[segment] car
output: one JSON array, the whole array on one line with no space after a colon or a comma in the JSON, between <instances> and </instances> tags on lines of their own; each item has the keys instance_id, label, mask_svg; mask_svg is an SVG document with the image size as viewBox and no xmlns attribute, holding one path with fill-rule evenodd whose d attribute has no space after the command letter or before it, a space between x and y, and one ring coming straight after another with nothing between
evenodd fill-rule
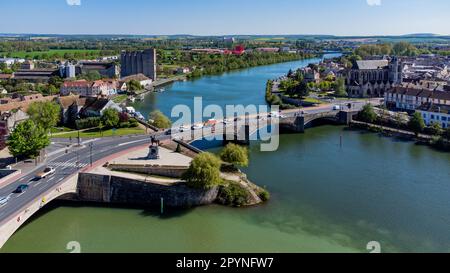
<instances>
[{"instance_id":1,"label":"car","mask_svg":"<svg viewBox=\"0 0 450 273\"><path fill-rule=\"evenodd\" d=\"M232 122L228 119L223 119L222 123L225 125L231 124Z\"/></svg>"},{"instance_id":2,"label":"car","mask_svg":"<svg viewBox=\"0 0 450 273\"><path fill-rule=\"evenodd\" d=\"M55 174L56 170L54 168L48 167L46 168L41 172L40 172L35 176L38 178L45 179L45 178L54 174Z\"/></svg>"},{"instance_id":3,"label":"car","mask_svg":"<svg viewBox=\"0 0 450 273\"><path fill-rule=\"evenodd\" d=\"M189 131L190 129L188 126L182 125L179 127L179 130L180 132Z\"/></svg>"},{"instance_id":4,"label":"car","mask_svg":"<svg viewBox=\"0 0 450 273\"><path fill-rule=\"evenodd\" d=\"M24 193L29 187L28 185L24 184L20 185L19 185L13 193Z\"/></svg>"},{"instance_id":5,"label":"car","mask_svg":"<svg viewBox=\"0 0 450 273\"><path fill-rule=\"evenodd\" d=\"M196 130L203 129L204 125L203 127L203 124L196 124L191 127L192 130Z\"/></svg>"},{"instance_id":6,"label":"car","mask_svg":"<svg viewBox=\"0 0 450 273\"><path fill-rule=\"evenodd\" d=\"M8 196L4 197L1 197L0 200L0 206L3 206L4 205L9 201L10 197Z\"/></svg>"},{"instance_id":7,"label":"car","mask_svg":"<svg viewBox=\"0 0 450 273\"><path fill-rule=\"evenodd\" d=\"M341 107L338 105L334 105L333 108L333 110L341 110Z\"/></svg>"}]
</instances>

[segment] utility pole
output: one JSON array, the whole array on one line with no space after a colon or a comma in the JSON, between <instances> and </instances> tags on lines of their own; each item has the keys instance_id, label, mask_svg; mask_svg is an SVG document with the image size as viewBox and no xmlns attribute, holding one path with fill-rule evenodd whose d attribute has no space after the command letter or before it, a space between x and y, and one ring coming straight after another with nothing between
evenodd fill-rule
<instances>
[{"instance_id":1,"label":"utility pole","mask_svg":"<svg viewBox=\"0 0 450 273\"><path fill-rule=\"evenodd\" d=\"M78 146L80 146L80 130L78 130Z\"/></svg>"}]
</instances>

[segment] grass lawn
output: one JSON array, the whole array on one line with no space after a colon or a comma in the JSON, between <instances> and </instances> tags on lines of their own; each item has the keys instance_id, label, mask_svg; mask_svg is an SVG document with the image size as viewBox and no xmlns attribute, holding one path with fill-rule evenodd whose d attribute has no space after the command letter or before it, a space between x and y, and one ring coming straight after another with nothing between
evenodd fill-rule
<instances>
[{"instance_id":1,"label":"grass lawn","mask_svg":"<svg viewBox=\"0 0 450 273\"><path fill-rule=\"evenodd\" d=\"M103 135L101 132L98 128L80 132L80 137L83 138L98 138L102 137L119 136L129 135L140 134L145 134L145 130L142 129L138 127L134 128L125 128L117 129L114 133L112 129L106 130L103 131ZM57 135L57 138L77 138L78 136L78 131L73 131L66 134Z\"/></svg>"},{"instance_id":2,"label":"grass lawn","mask_svg":"<svg viewBox=\"0 0 450 273\"><path fill-rule=\"evenodd\" d=\"M113 101L118 104L119 104L125 101L126 99L127 101L128 95L124 94L122 95L120 95L113 98Z\"/></svg>"}]
</instances>

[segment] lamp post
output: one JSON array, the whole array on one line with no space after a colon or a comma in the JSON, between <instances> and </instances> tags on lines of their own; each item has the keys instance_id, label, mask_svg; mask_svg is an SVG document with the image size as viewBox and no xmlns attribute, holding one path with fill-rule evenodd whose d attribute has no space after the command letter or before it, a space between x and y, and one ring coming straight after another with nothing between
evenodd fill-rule
<instances>
[{"instance_id":1,"label":"lamp post","mask_svg":"<svg viewBox=\"0 0 450 273\"><path fill-rule=\"evenodd\" d=\"M89 144L90 152L90 165L92 168L93 162L92 153L93 147L93 143L91 143Z\"/></svg>"}]
</instances>

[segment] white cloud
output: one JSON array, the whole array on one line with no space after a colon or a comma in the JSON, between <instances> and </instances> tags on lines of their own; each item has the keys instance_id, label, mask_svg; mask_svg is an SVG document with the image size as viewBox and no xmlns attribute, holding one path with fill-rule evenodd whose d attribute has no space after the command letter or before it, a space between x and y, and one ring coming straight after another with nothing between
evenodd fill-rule
<instances>
[{"instance_id":1,"label":"white cloud","mask_svg":"<svg viewBox=\"0 0 450 273\"><path fill-rule=\"evenodd\" d=\"M81 4L81 0L66 0L67 4L71 6L80 6Z\"/></svg>"},{"instance_id":2,"label":"white cloud","mask_svg":"<svg viewBox=\"0 0 450 273\"><path fill-rule=\"evenodd\" d=\"M382 0L366 0L368 5L371 6L381 6L382 2Z\"/></svg>"}]
</instances>

